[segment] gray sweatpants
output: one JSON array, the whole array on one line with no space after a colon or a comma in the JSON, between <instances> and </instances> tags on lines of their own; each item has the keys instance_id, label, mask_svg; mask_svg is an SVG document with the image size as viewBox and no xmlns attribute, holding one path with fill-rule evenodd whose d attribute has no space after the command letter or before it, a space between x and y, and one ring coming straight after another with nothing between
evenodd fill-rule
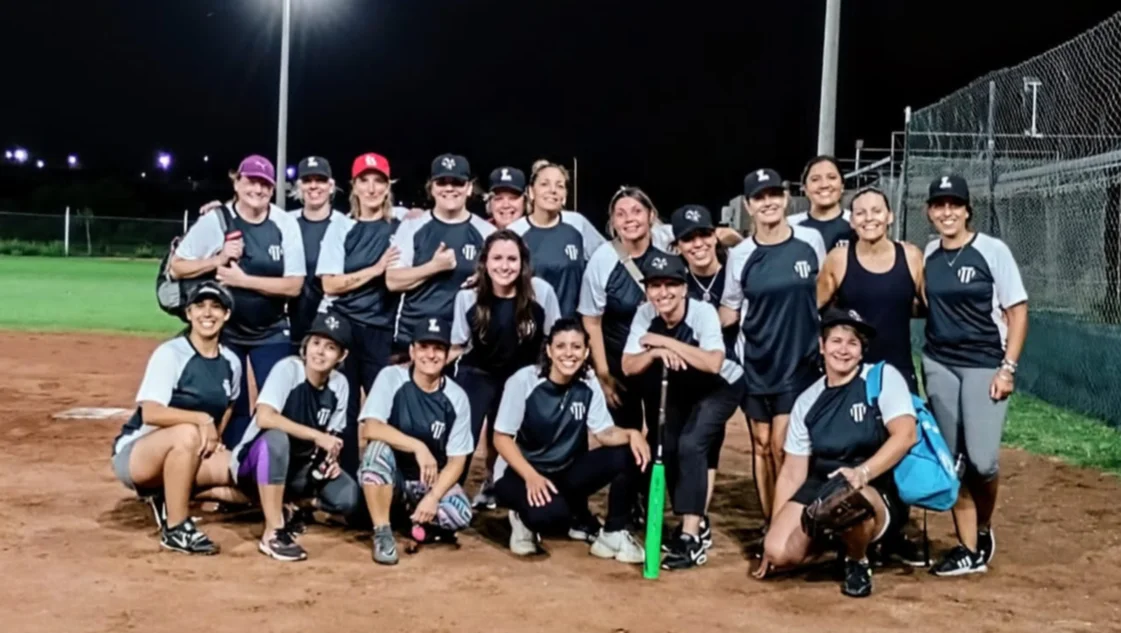
<instances>
[{"instance_id":1,"label":"gray sweatpants","mask_svg":"<svg viewBox=\"0 0 1121 633\"><path fill-rule=\"evenodd\" d=\"M999 452L1009 399L994 402L989 394L990 385L998 369L946 366L924 355L922 359L924 382L931 409L949 449L958 457L964 455L968 470L987 482L998 475Z\"/></svg>"}]
</instances>

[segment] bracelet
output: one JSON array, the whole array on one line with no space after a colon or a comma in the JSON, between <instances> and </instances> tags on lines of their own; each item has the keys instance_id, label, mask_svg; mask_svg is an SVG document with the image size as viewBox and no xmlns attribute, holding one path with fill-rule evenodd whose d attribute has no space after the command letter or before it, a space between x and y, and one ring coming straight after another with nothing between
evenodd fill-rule
<instances>
[{"instance_id":1,"label":"bracelet","mask_svg":"<svg viewBox=\"0 0 1121 633\"><path fill-rule=\"evenodd\" d=\"M1010 374L1015 374L1018 367L1017 363L1009 359L1004 358L1001 363L1000 369L1007 370Z\"/></svg>"}]
</instances>

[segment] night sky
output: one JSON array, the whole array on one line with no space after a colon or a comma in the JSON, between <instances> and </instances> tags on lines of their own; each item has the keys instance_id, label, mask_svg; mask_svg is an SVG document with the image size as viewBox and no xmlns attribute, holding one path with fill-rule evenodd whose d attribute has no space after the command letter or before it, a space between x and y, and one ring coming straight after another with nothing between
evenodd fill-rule
<instances>
[{"instance_id":1,"label":"night sky","mask_svg":"<svg viewBox=\"0 0 1121 633\"><path fill-rule=\"evenodd\" d=\"M717 208L738 191L745 171L770 164L792 180L816 148L824 0L654 2L622 0L294 0L288 163L310 153L326 155L341 175L358 152L377 151L389 156L406 197L420 189L432 157L445 150L466 154L480 179L501 163L527 168L534 158L579 159L580 209L599 218L608 197L621 183L645 187L664 214L689 201ZM20 145L56 165L74 151L87 167L132 173L151 168L157 147L174 153L178 175L203 172L202 155L209 154L211 172L221 172L250 152L274 157L281 0L39 0L3 3L0 13L6 63L0 100L0 145ZM844 0L836 152L849 158L856 137L875 147L887 147L892 130L902 129L903 107L927 105L992 69L1012 65L1067 40L1116 11L1116 2L1068 0L1036 11L1022 2L899 0Z\"/></svg>"}]
</instances>

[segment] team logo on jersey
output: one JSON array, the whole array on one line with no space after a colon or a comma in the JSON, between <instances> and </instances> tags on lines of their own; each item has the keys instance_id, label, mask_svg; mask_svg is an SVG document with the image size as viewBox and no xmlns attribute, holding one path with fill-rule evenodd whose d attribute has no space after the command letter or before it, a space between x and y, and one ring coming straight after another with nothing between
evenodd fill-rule
<instances>
[{"instance_id":1,"label":"team logo on jersey","mask_svg":"<svg viewBox=\"0 0 1121 633\"><path fill-rule=\"evenodd\" d=\"M665 269L668 265L668 261L664 258L660 257L656 257L651 264L655 269L660 270Z\"/></svg>"},{"instance_id":2,"label":"team logo on jersey","mask_svg":"<svg viewBox=\"0 0 1121 633\"><path fill-rule=\"evenodd\" d=\"M953 185L952 184L949 179L949 176L942 176L939 186L940 189L951 189Z\"/></svg>"},{"instance_id":3,"label":"team logo on jersey","mask_svg":"<svg viewBox=\"0 0 1121 633\"><path fill-rule=\"evenodd\" d=\"M565 247L564 251L565 253L571 261L576 261L579 255L579 250L577 246L573 244L570 244Z\"/></svg>"},{"instance_id":4,"label":"team logo on jersey","mask_svg":"<svg viewBox=\"0 0 1121 633\"><path fill-rule=\"evenodd\" d=\"M971 266L964 266L957 271L958 280L963 284L967 284L971 282L976 275L976 269Z\"/></svg>"},{"instance_id":5,"label":"team logo on jersey","mask_svg":"<svg viewBox=\"0 0 1121 633\"><path fill-rule=\"evenodd\" d=\"M840 239L835 243L835 247L847 248L849 245L849 240L847 239Z\"/></svg>"},{"instance_id":6,"label":"team logo on jersey","mask_svg":"<svg viewBox=\"0 0 1121 633\"><path fill-rule=\"evenodd\" d=\"M762 169L757 170L757 180L761 182L766 181L770 179L769 175Z\"/></svg>"},{"instance_id":7,"label":"team logo on jersey","mask_svg":"<svg viewBox=\"0 0 1121 633\"><path fill-rule=\"evenodd\" d=\"M222 382L223 389L227 398L232 397L232 388L231 383L229 379L223 379L223 384Z\"/></svg>"},{"instance_id":8,"label":"team logo on jersey","mask_svg":"<svg viewBox=\"0 0 1121 633\"><path fill-rule=\"evenodd\" d=\"M454 169L456 165L456 161L450 157L446 157L442 159L441 164L445 169Z\"/></svg>"},{"instance_id":9,"label":"team logo on jersey","mask_svg":"<svg viewBox=\"0 0 1121 633\"><path fill-rule=\"evenodd\" d=\"M512 180L512 176L508 168L502 168L500 178L501 181L507 182Z\"/></svg>"},{"instance_id":10,"label":"team logo on jersey","mask_svg":"<svg viewBox=\"0 0 1121 633\"><path fill-rule=\"evenodd\" d=\"M700 214L698 210L694 209L689 209L685 211L684 217L689 221L695 223L700 221Z\"/></svg>"},{"instance_id":11,"label":"team logo on jersey","mask_svg":"<svg viewBox=\"0 0 1121 633\"><path fill-rule=\"evenodd\" d=\"M570 413L576 421L583 421L586 414L586 407L584 403L580 402L573 402L570 407Z\"/></svg>"},{"instance_id":12,"label":"team logo on jersey","mask_svg":"<svg viewBox=\"0 0 1121 633\"><path fill-rule=\"evenodd\" d=\"M800 260L794 264L794 268L795 272L803 279L807 279L812 271L810 264L804 260Z\"/></svg>"},{"instance_id":13,"label":"team logo on jersey","mask_svg":"<svg viewBox=\"0 0 1121 633\"><path fill-rule=\"evenodd\" d=\"M281 246L277 245L271 245L268 249L268 253L273 261L280 261L283 254L283 250Z\"/></svg>"},{"instance_id":14,"label":"team logo on jersey","mask_svg":"<svg viewBox=\"0 0 1121 633\"><path fill-rule=\"evenodd\" d=\"M853 420L858 423L862 422L867 412L867 406L863 403L856 403L851 406L850 413Z\"/></svg>"},{"instance_id":15,"label":"team logo on jersey","mask_svg":"<svg viewBox=\"0 0 1121 633\"><path fill-rule=\"evenodd\" d=\"M317 418L317 425L320 427L326 427L330 418L331 414L331 409L325 408L320 408L317 413L316 420Z\"/></svg>"},{"instance_id":16,"label":"team logo on jersey","mask_svg":"<svg viewBox=\"0 0 1121 633\"><path fill-rule=\"evenodd\" d=\"M339 329L340 323L336 317L332 316L328 316L325 323L328 328L333 331Z\"/></svg>"},{"instance_id":17,"label":"team logo on jersey","mask_svg":"<svg viewBox=\"0 0 1121 633\"><path fill-rule=\"evenodd\" d=\"M441 439L446 429L445 423L441 421L434 421L430 426L430 430L433 438L438 441Z\"/></svg>"},{"instance_id":18,"label":"team logo on jersey","mask_svg":"<svg viewBox=\"0 0 1121 633\"><path fill-rule=\"evenodd\" d=\"M429 321L428 330L429 332L438 333L440 332L440 328L438 323L438 319L432 318Z\"/></svg>"},{"instance_id":19,"label":"team logo on jersey","mask_svg":"<svg viewBox=\"0 0 1121 633\"><path fill-rule=\"evenodd\" d=\"M467 244L463 246L462 252L465 258L469 260L475 260L477 253L477 249L475 245L471 244Z\"/></svg>"}]
</instances>

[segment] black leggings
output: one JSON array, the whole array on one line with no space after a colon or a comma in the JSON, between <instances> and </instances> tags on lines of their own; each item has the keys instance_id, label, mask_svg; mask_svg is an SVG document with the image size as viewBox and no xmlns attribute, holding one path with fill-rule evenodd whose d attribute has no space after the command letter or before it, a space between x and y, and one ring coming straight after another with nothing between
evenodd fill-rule
<instances>
[{"instance_id":1,"label":"black leggings","mask_svg":"<svg viewBox=\"0 0 1121 633\"><path fill-rule=\"evenodd\" d=\"M599 447L578 456L568 468L557 472L544 474L559 490L545 506L533 507L529 504L525 482L512 468L508 468L495 485L495 493L499 504L516 512L524 524L533 532L550 532L569 528L572 515L587 507L588 497L610 484L607 515L604 529L609 532L625 529L629 520L631 505L637 480L637 467L629 446Z\"/></svg>"},{"instance_id":2,"label":"black leggings","mask_svg":"<svg viewBox=\"0 0 1121 633\"><path fill-rule=\"evenodd\" d=\"M723 441L726 423L739 405L742 395L742 382L724 384L698 400L690 399L686 393L667 399L664 435L663 458L666 464L667 485L675 514L704 515L708 489L708 470L713 467L713 454L718 455Z\"/></svg>"},{"instance_id":3,"label":"black leggings","mask_svg":"<svg viewBox=\"0 0 1121 633\"><path fill-rule=\"evenodd\" d=\"M479 447L484 418L487 420L487 437L488 444L493 442L494 432L494 422L502 397L505 381L484 370L457 362L454 377L455 382L466 392L470 404L471 429L475 447ZM474 454L468 455L459 483L462 485L466 482Z\"/></svg>"},{"instance_id":4,"label":"black leggings","mask_svg":"<svg viewBox=\"0 0 1121 633\"><path fill-rule=\"evenodd\" d=\"M360 460L358 449L358 418L361 408L361 392L369 393L379 372L389 364L389 356L393 333L390 329L367 326L350 319L352 331L352 343L347 357L343 364L342 372L347 379L349 390L349 396L347 408L347 425L342 437L344 444L339 457L339 464L343 471L356 478Z\"/></svg>"}]
</instances>

